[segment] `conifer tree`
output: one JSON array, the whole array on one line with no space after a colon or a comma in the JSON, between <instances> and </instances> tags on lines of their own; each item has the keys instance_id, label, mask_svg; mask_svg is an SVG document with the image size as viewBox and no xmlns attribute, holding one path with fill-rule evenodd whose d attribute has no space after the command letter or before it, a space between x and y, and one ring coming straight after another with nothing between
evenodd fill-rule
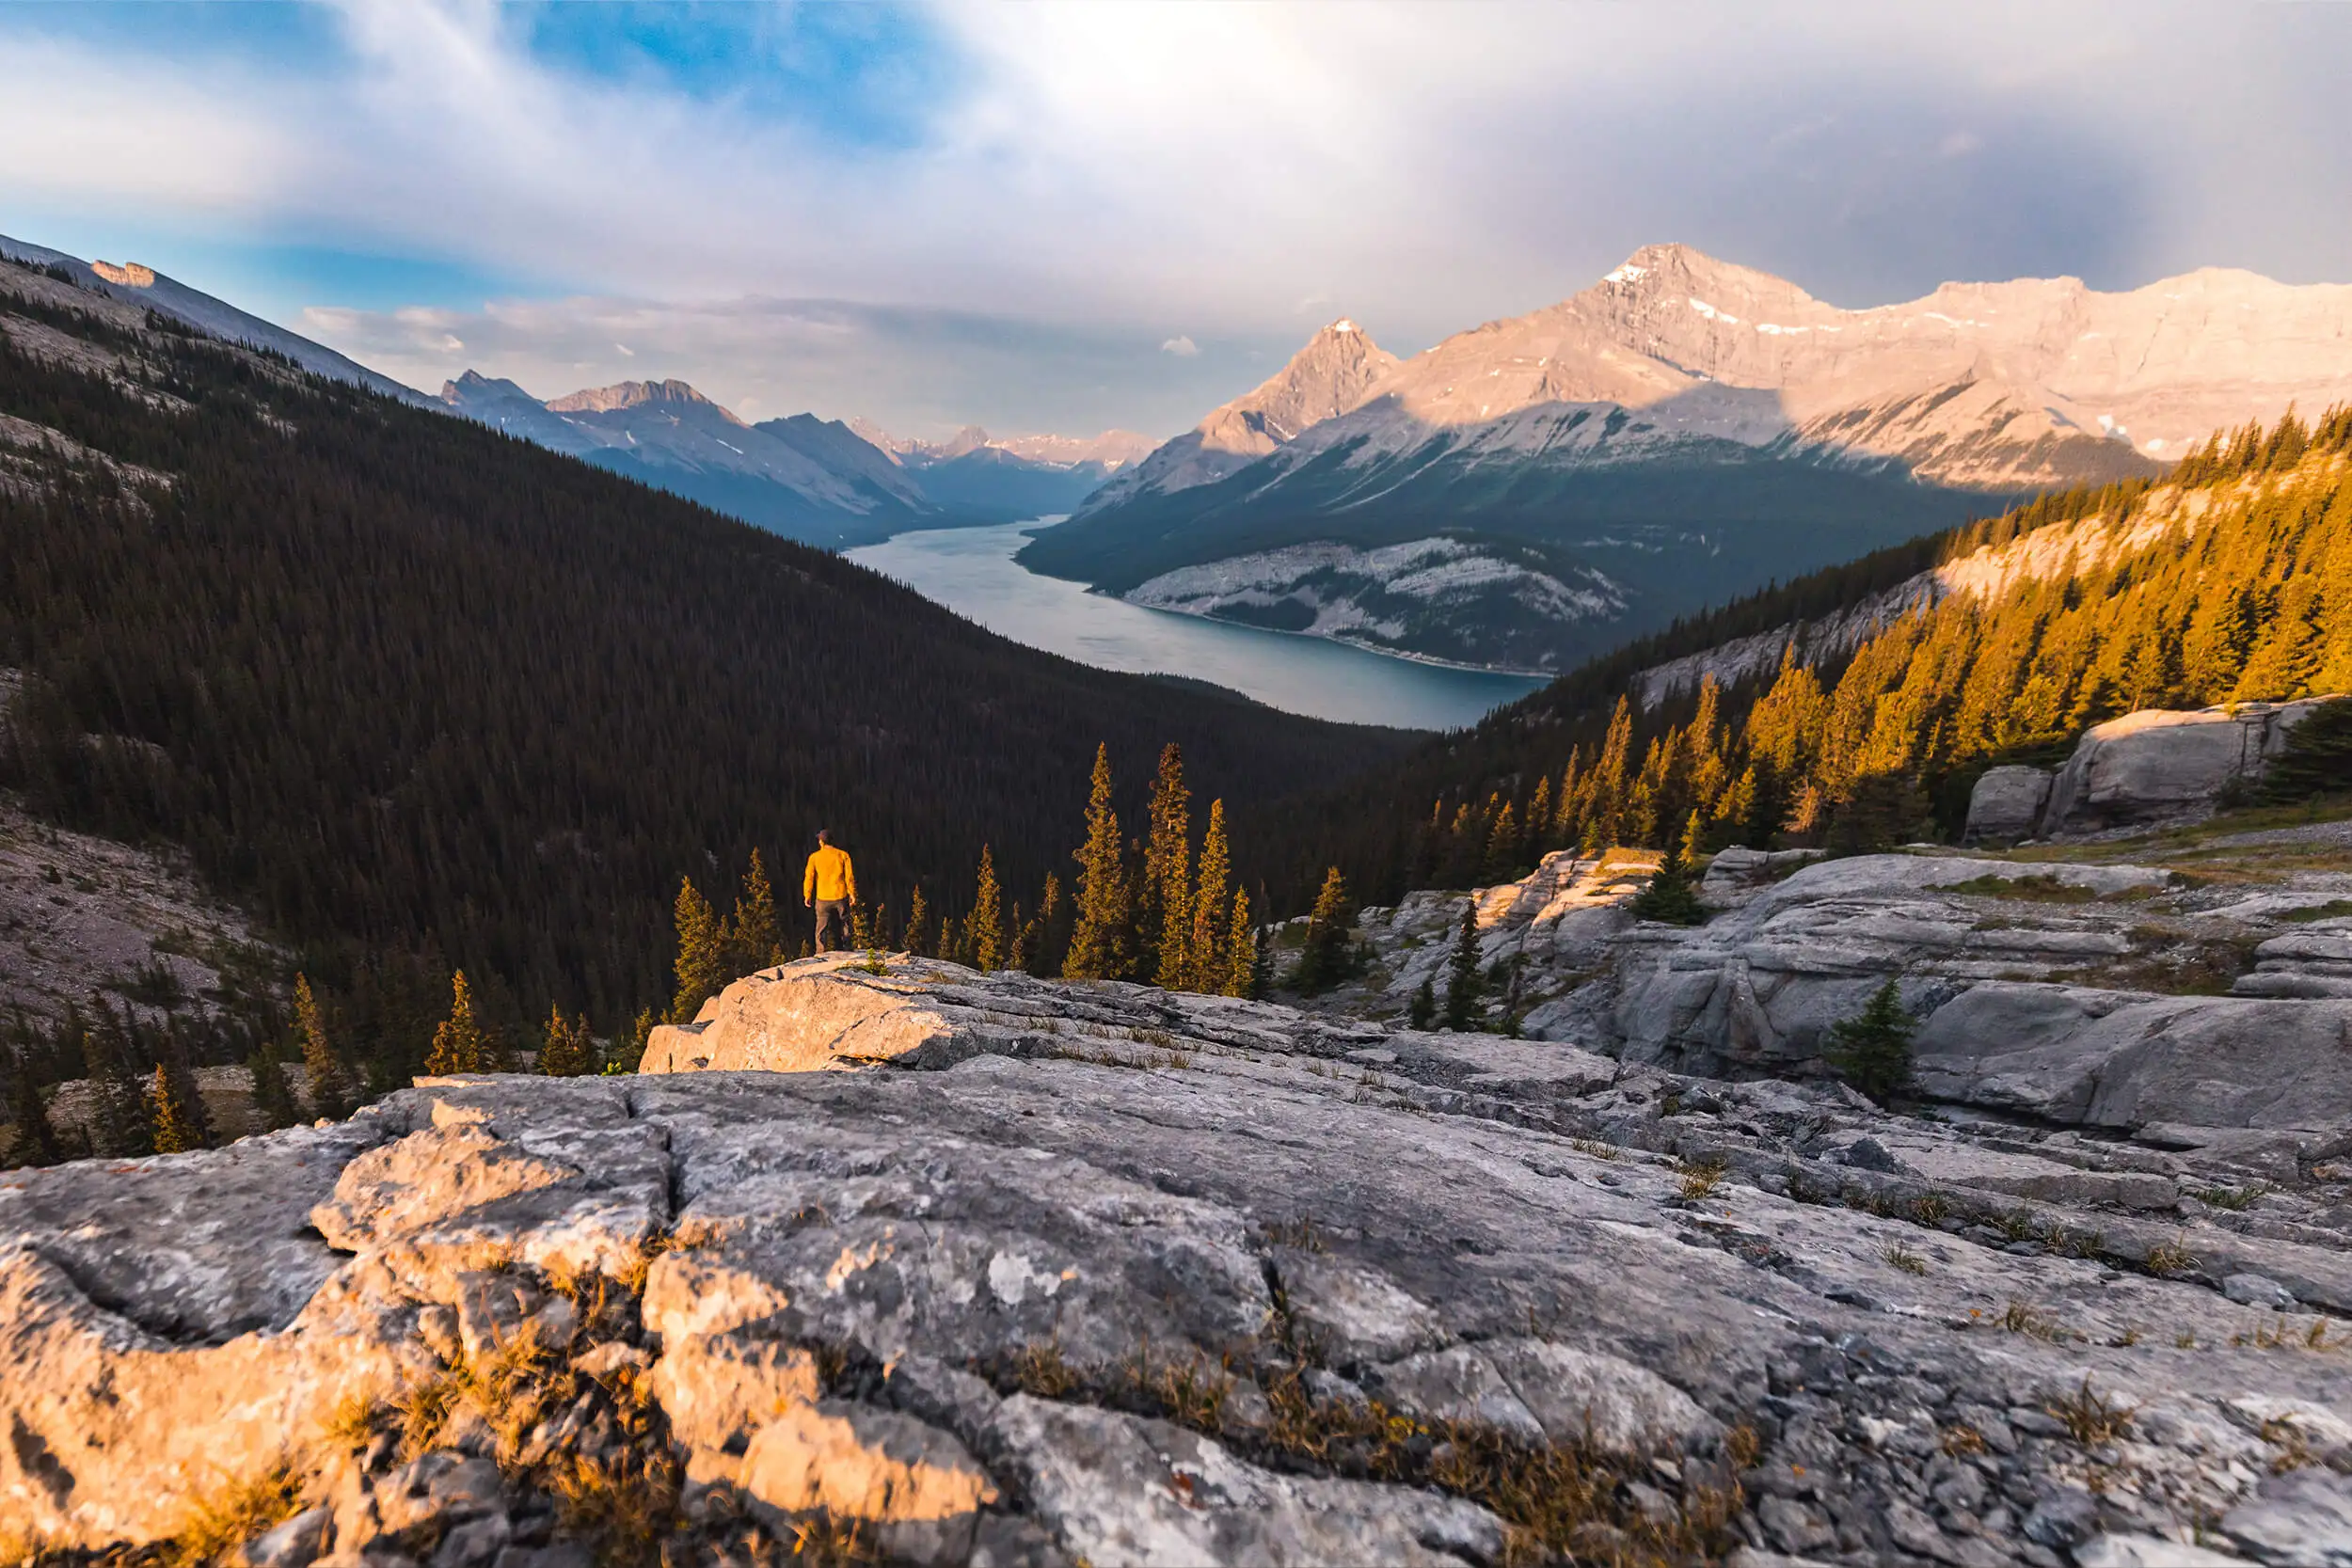
<instances>
[{"instance_id":1,"label":"conifer tree","mask_svg":"<svg viewBox=\"0 0 2352 1568\"><path fill-rule=\"evenodd\" d=\"M738 975L771 967L783 961L778 914L773 892L760 851L754 847L727 931L733 946L732 961L728 967Z\"/></svg>"},{"instance_id":2,"label":"conifer tree","mask_svg":"<svg viewBox=\"0 0 2352 1568\"><path fill-rule=\"evenodd\" d=\"M97 1008L98 1022L84 1032L85 1071L94 1089L91 1126L92 1153L119 1159L153 1153L153 1120L147 1095L130 1061L128 1042L108 1008L102 1002Z\"/></svg>"},{"instance_id":3,"label":"conifer tree","mask_svg":"<svg viewBox=\"0 0 2352 1568\"><path fill-rule=\"evenodd\" d=\"M1179 986L1189 963L1185 950L1190 933L1189 800L1180 748L1171 742L1164 748L1148 808L1148 824L1137 912L1142 956L1158 984L1170 988Z\"/></svg>"},{"instance_id":4,"label":"conifer tree","mask_svg":"<svg viewBox=\"0 0 2352 1568\"><path fill-rule=\"evenodd\" d=\"M350 1075L331 1042L320 1004L306 975L298 974L294 995L296 1030L300 1037L300 1052L309 1085L310 1111L313 1118L342 1119L355 1108Z\"/></svg>"},{"instance_id":5,"label":"conifer tree","mask_svg":"<svg viewBox=\"0 0 2352 1568\"><path fill-rule=\"evenodd\" d=\"M1185 946L1187 971L1179 983L1182 989L1214 994L1223 990L1227 968L1225 924L1230 912L1232 893L1230 853L1222 799L1212 801L1200 854L1197 881L1191 900L1194 924Z\"/></svg>"},{"instance_id":6,"label":"conifer tree","mask_svg":"<svg viewBox=\"0 0 2352 1568\"><path fill-rule=\"evenodd\" d=\"M1425 976L1413 994L1408 1010L1408 1026L1416 1030L1427 1029L1434 1021L1438 1008L1433 978Z\"/></svg>"},{"instance_id":7,"label":"conifer tree","mask_svg":"<svg viewBox=\"0 0 2352 1568\"><path fill-rule=\"evenodd\" d=\"M1006 961L1007 969L1026 973L1033 970L1041 923L1033 917L1025 920L1023 907L1016 900L1012 906L1009 925L1009 935Z\"/></svg>"},{"instance_id":8,"label":"conifer tree","mask_svg":"<svg viewBox=\"0 0 2352 1568\"><path fill-rule=\"evenodd\" d=\"M1112 802L1112 778L1105 745L1102 745L1094 764L1085 843L1073 855L1078 863L1075 924L1060 972L1073 979L1116 979L1125 977L1133 965L1133 906L1119 826Z\"/></svg>"},{"instance_id":9,"label":"conifer tree","mask_svg":"<svg viewBox=\"0 0 2352 1568\"><path fill-rule=\"evenodd\" d=\"M1518 822L1514 806L1506 800L1493 820L1485 854L1484 874L1489 885L1513 879L1518 870L1519 845Z\"/></svg>"},{"instance_id":10,"label":"conifer tree","mask_svg":"<svg viewBox=\"0 0 2352 1568\"><path fill-rule=\"evenodd\" d=\"M944 940L934 942L931 930L931 913L921 886L917 882L911 895L909 915L904 937L905 949L914 956L922 957L945 956L948 945Z\"/></svg>"},{"instance_id":11,"label":"conifer tree","mask_svg":"<svg viewBox=\"0 0 2352 1568\"><path fill-rule=\"evenodd\" d=\"M688 879L682 879L674 910L678 949L674 967L677 987L670 1008L669 1022L691 1023L705 1002L724 984L724 934L711 906Z\"/></svg>"},{"instance_id":12,"label":"conifer tree","mask_svg":"<svg viewBox=\"0 0 2352 1568\"><path fill-rule=\"evenodd\" d=\"M2352 700L2339 700L2318 705L2288 733L2284 749L2265 772L2258 794L2265 801L2289 802L2326 793L2352 791Z\"/></svg>"},{"instance_id":13,"label":"conifer tree","mask_svg":"<svg viewBox=\"0 0 2352 1568\"><path fill-rule=\"evenodd\" d=\"M539 1073L552 1077L582 1076L594 1072L596 1067L594 1041L585 1015L567 1019L559 1006L552 1007L537 1063Z\"/></svg>"},{"instance_id":14,"label":"conifer tree","mask_svg":"<svg viewBox=\"0 0 2352 1568\"><path fill-rule=\"evenodd\" d=\"M209 1148L213 1140L207 1111L193 1076L175 1042L154 1068L151 1093L152 1117L152 1147L157 1154L186 1153Z\"/></svg>"},{"instance_id":15,"label":"conifer tree","mask_svg":"<svg viewBox=\"0 0 2352 1568\"><path fill-rule=\"evenodd\" d=\"M1861 1013L1832 1025L1823 1043L1822 1056L1842 1078L1862 1093L1882 1103L1908 1089L1912 1075L1912 1045L1916 1024L1901 1005L1898 982L1890 977L1871 997Z\"/></svg>"},{"instance_id":16,"label":"conifer tree","mask_svg":"<svg viewBox=\"0 0 2352 1568\"><path fill-rule=\"evenodd\" d=\"M1043 885L1037 918L1037 941L1030 956L1029 973L1049 978L1061 973L1062 958L1068 944L1069 903L1058 876L1049 873Z\"/></svg>"},{"instance_id":17,"label":"conifer tree","mask_svg":"<svg viewBox=\"0 0 2352 1568\"><path fill-rule=\"evenodd\" d=\"M1628 911L1636 919L1682 926L1703 925L1708 915L1696 894L1682 849L1678 846L1667 852L1646 886L1628 903Z\"/></svg>"},{"instance_id":18,"label":"conifer tree","mask_svg":"<svg viewBox=\"0 0 2352 1568\"><path fill-rule=\"evenodd\" d=\"M1479 994L1481 987L1480 954L1475 900L1464 900L1454 945L1448 963L1449 983L1444 1010L1445 1026L1451 1030L1465 1031L1473 1027L1478 1018Z\"/></svg>"},{"instance_id":19,"label":"conifer tree","mask_svg":"<svg viewBox=\"0 0 2352 1568\"><path fill-rule=\"evenodd\" d=\"M424 1071L431 1076L492 1072L498 1068L495 1047L477 1017L471 990L462 969L453 975L453 1002L450 1016L437 1026Z\"/></svg>"},{"instance_id":20,"label":"conifer tree","mask_svg":"<svg viewBox=\"0 0 2352 1568\"><path fill-rule=\"evenodd\" d=\"M1006 967L1006 948L1001 892L994 870L991 847L984 844L977 871L975 905L967 922L974 967L988 974Z\"/></svg>"},{"instance_id":21,"label":"conifer tree","mask_svg":"<svg viewBox=\"0 0 2352 1568\"><path fill-rule=\"evenodd\" d=\"M1236 888L1233 895L1232 911L1228 928L1225 978L1219 989L1223 995L1245 998L1257 996L1261 992L1260 944L1247 890Z\"/></svg>"},{"instance_id":22,"label":"conifer tree","mask_svg":"<svg viewBox=\"0 0 2352 1568\"><path fill-rule=\"evenodd\" d=\"M275 1043L265 1039L248 1058L246 1065L252 1079L255 1112L263 1131L275 1131L294 1125L299 1118L299 1111L283 1069L283 1065Z\"/></svg>"},{"instance_id":23,"label":"conifer tree","mask_svg":"<svg viewBox=\"0 0 2352 1568\"><path fill-rule=\"evenodd\" d=\"M1332 988L1345 978L1352 966L1348 938L1355 912L1343 874L1337 865L1328 868L1311 912L1301 956L1294 976L1294 985L1301 993L1311 994Z\"/></svg>"},{"instance_id":24,"label":"conifer tree","mask_svg":"<svg viewBox=\"0 0 2352 1568\"><path fill-rule=\"evenodd\" d=\"M12 1063L11 1137L5 1150L0 1150L0 1169L53 1165L65 1158L65 1147L48 1115L47 1108L35 1079L32 1060L24 1051L18 1051Z\"/></svg>"}]
</instances>

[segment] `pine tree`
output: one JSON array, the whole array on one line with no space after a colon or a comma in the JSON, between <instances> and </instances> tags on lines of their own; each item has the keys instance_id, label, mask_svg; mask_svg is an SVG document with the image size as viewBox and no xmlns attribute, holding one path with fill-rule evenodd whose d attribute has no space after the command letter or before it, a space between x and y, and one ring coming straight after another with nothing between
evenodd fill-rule
<instances>
[{"instance_id":1,"label":"pine tree","mask_svg":"<svg viewBox=\"0 0 2352 1568\"><path fill-rule=\"evenodd\" d=\"M934 942L931 929L931 912L919 882L913 890L904 939L905 950L916 957L943 956L947 950L945 941Z\"/></svg>"},{"instance_id":2,"label":"pine tree","mask_svg":"<svg viewBox=\"0 0 2352 1568\"><path fill-rule=\"evenodd\" d=\"M1173 743L1165 746L1148 808L1148 828L1139 894L1138 920L1143 956L1159 986L1179 988L1189 966L1187 948L1191 926L1189 852L1189 794L1184 781L1181 750Z\"/></svg>"},{"instance_id":3,"label":"pine tree","mask_svg":"<svg viewBox=\"0 0 2352 1568\"><path fill-rule=\"evenodd\" d=\"M1414 992L1408 1010L1408 1026L1416 1030L1426 1030L1435 1019L1438 1008L1433 978L1425 977Z\"/></svg>"},{"instance_id":4,"label":"pine tree","mask_svg":"<svg viewBox=\"0 0 2352 1568\"><path fill-rule=\"evenodd\" d=\"M306 975L298 974L294 992L296 1030L300 1037L300 1053L308 1080L310 1116L315 1118L341 1119L352 1113L354 1097L349 1074L330 1040L321 1006Z\"/></svg>"},{"instance_id":5,"label":"pine tree","mask_svg":"<svg viewBox=\"0 0 2352 1568\"><path fill-rule=\"evenodd\" d=\"M1355 913L1343 874L1337 865L1328 867L1309 920L1305 942L1292 983L1301 993L1313 994L1337 985L1352 971L1352 957L1348 940Z\"/></svg>"},{"instance_id":6,"label":"pine tree","mask_svg":"<svg viewBox=\"0 0 2352 1568\"><path fill-rule=\"evenodd\" d=\"M115 1158L135 1157L153 1152L153 1120L148 1098L129 1057L129 1043L110 1011L102 1002L97 1009L98 1022L84 1033L85 1074L92 1083L93 1105L90 1130L93 1154Z\"/></svg>"},{"instance_id":7,"label":"pine tree","mask_svg":"<svg viewBox=\"0 0 2352 1568\"><path fill-rule=\"evenodd\" d=\"M1448 969L1449 982L1444 1009L1445 1028L1463 1032L1473 1027L1478 1018L1481 956L1475 900L1465 900Z\"/></svg>"},{"instance_id":8,"label":"pine tree","mask_svg":"<svg viewBox=\"0 0 2352 1568\"><path fill-rule=\"evenodd\" d=\"M1006 946L1001 895L990 847L984 844L977 871L975 905L967 923L974 967L986 974L1006 967Z\"/></svg>"},{"instance_id":9,"label":"pine tree","mask_svg":"<svg viewBox=\"0 0 2352 1568\"><path fill-rule=\"evenodd\" d=\"M175 1043L154 1069L151 1094L152 1118L152 1147L157 1154L189 1153L211 1147L213 1139L207 1111L191 1071Z\"/></svg>"},{"instance_id":10,"label":"pine tree","mask_svg":"<svg viewBox=\"0 0 2352 1568\"><path fill-rule=\"evenodd\" d=\"M1078 863L1075 926L1060 970L1064 976L1074 979L1123 979L1133 967L1133 909L1119 825L1112 804L1112 778L1105 745L1100 747L1094 763L1085 844L1073 855Z\"/></svg>"},{"instance_id":11,"label":"pine tree","mask_svg":"<svg viewBox=\"0 0 2352 1568\"><path fill-rule=\"evenodd\" d=\"M65 1158L65 1147L48 1115L47 1108L35 1079L32 1060L24 1051L16 1052L12 1066L11 1137L5 1150L0 1150L0 1168L44 1166L56 1164Z\"/></svg>"},{"instance_id":12,"label":"pine tree","mask_svg":"<svg viewBox=\"0 0 2352 1568\"><path fill-rule=\"evenodd\" d=\"M724 984L724 934L710 904L689 880L682 879L674 910L678 950L674 966L677 985L668 1021L674 1023L692 1022L704 1003Z\"/></svg>"},{"instance_id":13,"label":"pine tree","mask_svg":"<svg viewBox=\"0 0 2352 1568\"><path fill-rule=\"evenodd\" d=\"M754 848L728 929L733 950L730 969L738 975L768 968L784 961L781 946L779 920L773 892L760 851Z\"/></svg>"},{"instance_id":14,"label":"pine tree","mask_svg":"<svg viewBox=\"0 0 2352 1568\"><path fill-rule=\"evenodd\" d=\"M1180 982L1181 989L1214 994L1223 990L1228 968L1224 923L1231 911L1231 863L1222 799L1212 800L1191 904L1194 924L1186 945L1187 971Z\"/></svg>"},{"instance_id":15,"label":"pine tree","mask_svg":"<svg viewBox=\"0 0 2352 1568\"><path fill-rule=\"evenodd\" d=\"M1006 962L1007 969L1026 973L1033 970L1041 924L1034 917L1025 919L1022 905L1016 900L1012 906L1009 924L1009 935Z\"/></svg>"},{"instance_id":16,"label":"pine tree","mask_svg":"<svg viewBox=\"0 0 2352 1568\"><path fill-rule=\"evenodd\" d=\"M1916 1024L1901 1005L1898 982L1891 978L1877 990L1860 1014L1839 1022L1828 1029L1822 1051L1823 1058L1853 1087L1882 1104L1909 1088L1912 1075L1912 1045Z\"/></svg>"},{"instance_id":17,"label":"pine tree","mask_svg":"<svg viewBox=\"0 0 2352 1568\"><path fill-rule=\"evenodd\" d=\"M1504 802L1493 819L1485 853L1483 869L1486 881L1490 885L1512 880L1518 873L1519 855L1519 836L1515 808L1510 802Z\"/></svg>"},{"instance_id":18,"label":"pine tree","mask_svg":"<svg viewBox=\"0 0 2352 1568\"><path fill-rule=\"evenodd\" d=\"M585 1015L567 1019L559 1006L552 1008L536 1066L541 1074L552 1077L580 1076L596 1071L595 1043Z\"/></svg>"},{"instance_id":19,"label":"pine tree","mask_svg":"<svg viewBox=\"0 0 2352 1568\"><path fill-rule=\"evenodd\" d=\"M1037 975L1050 977L1060 974L1062 958L1068 943L1069 903L1057 876L1048 873L1042 889L1037 921L1037 942L1030 955L1029 972Z\"/></svg>"},{"instance_id":20,"label":"pine tree","mask_svg":"<svg viewBox=\"0 0 2352 1568\"><path fill-rule=\"evenodd\" d=\"M277 1046L265 1039L247 1060L256 1115L263 1131L275 1131L294 1125L299 1118L299 1111L285 1075Z\"/></svg>"},{"instance_id":21,"label":"pine tree","mask_svg":"<svg viewBox=\"0 0 2352 1568\"><path fill-rule=\"evenodd\" d=\"M1696 894L1681 847L1670 848L1645 887L1628 903L1628 911L1635 919L1681 926L1703 925L1708 915Z\"/></svg>"},{"instance_id":22,"label":"pine tree","mask_svg":"<svg viewBox=\"0 0 2352 1568\"><path fill-rule=\"evenodd\" d=\"M1524 860L1539 863L1550 846L1552 814L1550 779L1547 776L1538 777L1536 787L1528 808L1523 834Z\"/></svg>"},{"instance_id":23,"label":"pine tree","mask_svg":"<svg viewBox=\"0 0 2352 1568\"><path fill-rule=\"evenodd\" d=\"M2260 799L2273 802L2292 802L2326 793L2352 791L2352 700L2338 700L2318 705L2289 732L2283 751L2265 769L2259 790Z\"/></svg>"},{"instance_id":24,"label":"pine tree","mask_svg":"<svg viewBox=\"0 0 2352 1568\"><path fill-rule=\"evenodd\" d=\"M1261 993L1260 947L1257 930L1251 917L1251 906L1246 889L1234 889L1232 911L1228 927L1225 977L1218 990L1223 994L1234 997L1254 997Z\"/></svg>"},{"instance_id":25,"label":"pine tree","mask_svg":"<svg viewBox=\"0 0 2352 1568\"><path fill-rule=\"evenodd\" d=\"M431 1077L497 1071L497 1054L492 1041L477 1019L471 989L462 969L453 975L453 1004L449 1018L437 1026L424 1071Z\"/></svg>"}]
</instances>

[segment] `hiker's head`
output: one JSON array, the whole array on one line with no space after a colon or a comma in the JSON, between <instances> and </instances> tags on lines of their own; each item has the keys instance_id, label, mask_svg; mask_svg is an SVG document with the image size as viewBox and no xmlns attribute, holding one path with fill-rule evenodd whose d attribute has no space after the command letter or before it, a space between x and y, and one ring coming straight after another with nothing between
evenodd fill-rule
<instances>
[{"instance_id":1,"label":"hiker's head","mask_svg":"<svg viewBox=\"0 0 2352 1568\"><path fill-rule=\"evenodd\" d=\"M820 828L817 832L815 836L818 844L821 847L829 846L831 842L830 830Z\"/></svg>"}]
</instances>

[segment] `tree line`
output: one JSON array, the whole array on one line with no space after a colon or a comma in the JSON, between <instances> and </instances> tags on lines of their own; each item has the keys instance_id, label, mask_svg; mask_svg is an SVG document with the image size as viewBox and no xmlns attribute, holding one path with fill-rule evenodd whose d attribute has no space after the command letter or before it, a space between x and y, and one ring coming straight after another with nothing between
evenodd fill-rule
<instances>
[{"instance_id":1,"label":"tree line","mask_svg":"<svg viewBox=\"0 0 2352 1568\"><path fill-rule=\"evenodd\" d=\"M1956 594L1896 616L1845 656L1804 661L1791 642L1776 670L1725 686L1711 677L1645 710L1635 678L1646 666L1715 645L1694 636L1752 635L1764 609L1806 602L1827 614L1903 580L1842 571L1843 600L1805 581L1570 676L1470 734L1428 746L1371 786L1276 813L1302 846L1289 868L1295 895L1330 861L1381 894L1508 879L1555 849L1642 845L1697 854L1726 845L1817 844L1849 851L1960 831L1975 778L1998 762L2060 760L2085 728L2131 710L2352 693L2352 409L2335 408L2311 425L2295 414L2217 434L2160 482L2131 481L2047 497L1907 553L1947 562L2051 528L2097 520L2117 547L2074 555L2049 576L2019 576L1988 594ZM2272 772L2280 781L2328 775L2320 750L2346 721L2330 712Z\"/></svg>"}]
</instances>

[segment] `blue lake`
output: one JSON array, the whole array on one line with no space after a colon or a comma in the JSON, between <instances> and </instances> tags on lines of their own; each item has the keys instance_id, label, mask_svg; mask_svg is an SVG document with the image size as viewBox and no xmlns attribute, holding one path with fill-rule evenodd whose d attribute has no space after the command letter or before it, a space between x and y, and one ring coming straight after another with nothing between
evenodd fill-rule
<instances>
[{"instance_id":1,"label":"blue lake","mask_svg":"<svg viewBox=\"0 0 2352 1568\"><path fill-rule=\"evenodd\" d=\"M1011 559L1040 522L993 527L914 531L846 552L847 558L878 571L1009 639L1090 665L1114 671L1185 675L1231 689L1282 711L1342 721L1431 729L1457 728L1544 684L1540 678L1422 664L1315 638L1253 628L1136 606L1068 581L1031 573Z\"/></svg>"}]
</instances>

